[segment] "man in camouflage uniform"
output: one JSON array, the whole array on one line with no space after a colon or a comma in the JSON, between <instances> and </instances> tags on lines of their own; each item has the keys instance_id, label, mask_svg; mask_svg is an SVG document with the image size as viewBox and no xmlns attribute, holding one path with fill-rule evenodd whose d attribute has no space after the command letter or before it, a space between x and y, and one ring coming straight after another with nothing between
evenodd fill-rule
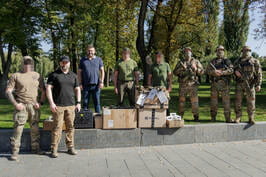
<instances>
[{"instance_id":1,"label":"man in camouflage uniform","mask_svg":"<svg viewBox=\"0 0 266 177\"><path fill-rule=\"evenodd\" d=\"M199 84L198 77L204 73L204 71L203 67L200 62L192 57L192 52L191 48L188 47L184 49L185 57L184 61L180 61L176 66L173 73L177 76L178 76L179 86L179 115L183 117L185 109L185 104L187 93L190 97L190 99L192 107L192 111L194 118L195 122L199 120L199 113L198 109L199 105L198 94L198 86Z\"/></svg>"},{"instance_id":2,"label":"man in camouflage uniform","mask_svg":"<svg viewBox=\"0 0 266 177\"><path fill-rule=\"evenodd\" d=\"M212 121L216 120L217 111L218 107L218 102L219 94L221 94L224 110L224 116L227 123L231 122L230 113L231 115L230 108L230 83L231 75L233 74L234 70L233 66L230 60L225 58L224 57L224 47L220 45L221 46L218 46L216 50L217 58L213 59L209 64L207 67L206 72L210 77L211 83L211 108L210 113L211 111L211 117Z\"/></svg>"},{"instance_id":3,"label":"man in camouflage uniform","mask_svg":"<svg viewBox=\"0 0 266 177\"><path fill-rule=\"evenodd\" d=\"M261 66L259 60L256 59L251 56L251 51L250 47L246 46L244 46L242 50L242 56L234 62L236 81L236 95L235 106L236 118L235 122L238 123L240 122L242 114L242 109L241 111L243 95L245 94L246 95L247 107L247 111L250 125L255 123L254 117L255 107L255 96L256 92L259 92L261 88L262 78L262 71Z\"/></svg>"},{"instance_id":4,"label":"man in camouflage uniform","mask_svg":"<svg viewBox=\"0 0 266 177\"><path fill-rule=\"evenodd\" d=\"M39 141L40 141L39 127L38 125L40 117L40 105L42 105L45 98L45 87L42 79L39 73L33 71L33 59L26 55L23 59L23 67L22 72L18 72L12 75L8 83L6 90L7 97L13 105L14 105L15 109L13 117L14 123L14 131L13 135L10 139L12 151L11 155L10 160L18 160L18 155L20 147L22 134L25 123L29 120L31 129L31 149L33 153L41 153ZM41 90L42 94L40 100L37 99L38 95L38 90Z\"/></svg>"},{"instance_id":5,"label":"man in camouflage uniform","mask_svg":"<svg viewBox=\"0 0 266 177\"><path fill-rule=\"evenodd\" d=\"M126 94L127 92L130 106L135 106L135 85L138 85L139 80L138 79L138 68L137 64L134 60L130 58L130 49L128 48L124 48L122 54L122 59L117 61L115 68L114 79L115 93L118 94L118 105L120 106L124 106L125 93Z\"/></svg>"}]
</instances>

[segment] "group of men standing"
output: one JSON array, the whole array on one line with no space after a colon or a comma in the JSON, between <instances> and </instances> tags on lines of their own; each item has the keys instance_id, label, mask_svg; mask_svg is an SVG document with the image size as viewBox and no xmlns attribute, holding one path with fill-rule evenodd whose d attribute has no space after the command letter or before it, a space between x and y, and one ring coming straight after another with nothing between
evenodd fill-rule
<instances>
[{"instance_id":1,"label":"group of men standing","mask_svg":"<svg viewBox=\"0 0 266 177\"><path fill-rule=\"evenodd\" d=\"M185 55L184 60L178 63L173 73L179 77L179 113L182 117L184 114L185 99L187 94L189 95L192 107L192 111L195 121L199 121L199 112L198 93L199 77L205 73L210 76L211 86L211 105L210 112L212 121L216 120L218 105L218 98L221 93L224 110L224 115L226 122L230 123L231 122L239 123L241 119L242 113L241 109L242 105L243 96L246 95L248 117L251 124L255 123L254 117L255 109L255 93L260 91L262 82L262 69L259 61L251 56L251 48L245 45L242 50L242 56L240 57L232 64L230 60L225 57L223 46L217 46L216 53L217 57L215 59L211 60L207 67L205 72L200 62L192 57L192 52L191 48L185 48L184 51ZM233 122L231 118L230 101L230 82L233 78L236 84L235 95L235 106L236 118Z\"/></svg>"},{"instance_id":2,"label":"group of men standing","mask_svg":"<svg viewBox=\"0 0 266 177\"><path fill-rule=\"evenodd\" d=\"M96 56L95 48L90 44L87 49L87 56L81 59L77 75L70 70L70 59L66 56L60 57L59 68L50 74L46 86L40 74L34 71L34 62L32 58L28 56L24 57L22 63L22 70L12 75L7 85L6 92L8 98L15 108L14 116L14 131L13 135L10 139L12 151L11 160L17 160L20 146L21 137L25 123L29 120L31 129L31 148L32 152L39 154L43 153L40 148L40 137L38 124L40 117L40 108L47 96L53 116L54 126L52 130L51 151L51 157L55 158L58 157L58 145L61 138L63 124L65 121L66 129L66 143L69 154L73 155L77 154L74 147L74 125L75 111L80 111L81 107L81 90L83 94L83 101L82 108L87 110L91 95L94 103L95 112L100 113L101 109L100 102L100 94L101 90L104 86L104 67L102 59ZM251 57L250 48L245 46L242 51L242 56L232 65L229 59L224 58L224 48L220 45L217 49L217 57L210 62L206 69L206 73L210 75L211 83L211 117L214 122L217 114L219 92L221 93L224 107L224 115L227 122L232 122L230 115L230 84L231 76L235 75L236 85L236 118L235 122L240 122L242 97L246 94L249 119L250 123L254 123L255 99L255 92L260 90L260 86L262 81L262 71L259 61ZM176 66L173 72L178 77L179 85L179 114L183 117L185 110L185 106L186 96L189 94L193 112L194 120L199 121L199 102L198 95L199 77L205 73L202 65L199 60L192 58L192 49L188 47L184 49L184 60L180 60ZM129 48L124 48L122 52L122 58L116 62L114 73L114 91L118 98L118 105L123 107L126 93L128 97L130 106L135 106L135 87L139 85L139 75L137 63L130 56L131 52ZM163 53L157 51L154 63L149 70L148 85L155 87L163 87L167 88L168 92L172 91L172 72L168 63L165 62ZM41 96L37 97L40 90Z\"/></svg>"}]
</instances>

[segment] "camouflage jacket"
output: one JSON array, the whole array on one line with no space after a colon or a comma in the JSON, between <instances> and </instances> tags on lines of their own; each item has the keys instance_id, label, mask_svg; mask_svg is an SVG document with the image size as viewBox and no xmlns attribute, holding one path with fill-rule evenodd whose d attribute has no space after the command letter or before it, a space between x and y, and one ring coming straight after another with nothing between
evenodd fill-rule
<instances>
[{"instance_id":1,"label":"camouflage jacket","mask_svg":"<svg viewBox=\"0 0 266 177\"><path fill-rule=\"evenodd\" d=\"M231 61L228 59L224 59L214 58L216 59L211 60L206 69L206 72L210 77L211 82L218 82L220 80L226 81L228 84L234 71L234 68ZM222 70L222 75L220 76L216 76L215 74L215 70Z\"/></svg>"},{"instance_id":2,"label":"camouflage jacket","mask_svg":"<svg viewBox=\"0 0 266 177\"><path fill-rule=\"evenodd\" d=\"M259 86L261 85L262 81L262 71L261 66L259 60L256 59L252 57L248 57L250 58L241 58L237 59L234 63L234 70L240 72L242 76L243 77L239 78L235 76L236 83L241 83L246 80L247 80L250 87Z\"/></svg>"},{"instance_id":3,"label":"camouflage jacket","mask_svg":"<svg viewBox=\"0 0 266 177\"><path fill-rule=\"evenodd\" d=\"M178 78L179 83L198 83L198 76L204 74L204 69L202 65L199 60L197 60L193 58L190 59L192 60L186 61L182 61L178 62L178 63L175 68L173 72ZM192 66L194 63L197 68L195 71L192 67ZM186 66L186 70L185 68Z\"/></svg>"}]
</instances>

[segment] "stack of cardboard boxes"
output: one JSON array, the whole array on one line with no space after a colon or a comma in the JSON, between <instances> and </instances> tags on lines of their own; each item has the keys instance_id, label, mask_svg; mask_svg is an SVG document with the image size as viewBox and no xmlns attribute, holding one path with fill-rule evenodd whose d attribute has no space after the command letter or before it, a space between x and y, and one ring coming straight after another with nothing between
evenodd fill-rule
<instances>
[{"instance_id":1,"label":"stack of cardboard boxes","mask_svg":"<svg viewBox=\"0 0 266 177\"><path fill-rule=\"evenodd\" d=\"M141 87L136 95L136 108L124 108L111 106L109 107L103 107L102 114L93 114L94 124L94 128L99 129L121 129L144 128L163 128L167 127L171 128L184 127L184 122L179 115L174 114L176 113L171 113L170 116L167 116L167 112L169 101L169 95L168 91L164 88L145 88ZM45 129L51 129L47 127L48 124L51 125L51 120L43 122L46 126L45 125Z\"/></svg>"},{"instance_id":2,"label":"stack of cardboard boxes","mask_svg":"<svg viewBox=\"0 0 266 177\"><path fill-rule=\"evenodd\" d=\"M95 128L112 129L120 129L143 128L163 128L167 127L171 128L184 127L184 121L174 113L172 113L167 118L167 111L169 104L169 95L168 91L164 88L145 88L141 87L136 95L136 108L131 108L107 107L103 107L103 112L102 116L98 115L99 116L94 116L95 124Z\"/></svg>"},{"instance_id":3,"label":"stack of cardboard boxes","mask_svg":"<svg viewBox=\"0 0 266 177\"><path fill-rule=\"evenodd\" d=\"M141 128L162 128L166 127L166 110L168 109L169 97L169 93L163 88L141 88L138 94L136 103L138 108L138 127Z\"/></svg>"}]
</instances>

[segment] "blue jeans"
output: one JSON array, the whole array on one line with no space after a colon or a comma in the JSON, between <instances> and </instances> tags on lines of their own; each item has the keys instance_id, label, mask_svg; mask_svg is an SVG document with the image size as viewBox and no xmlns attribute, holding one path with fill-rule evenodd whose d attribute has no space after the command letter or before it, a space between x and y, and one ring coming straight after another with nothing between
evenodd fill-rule
<instances>
[{"instance_id":1,"label":"blue jeans","mask_svg":"<svg viewBox=\"0 0 266 177\"><path fill-rule=\"evenodd\" d=\"M93 102L95 110L96 113L100 113L101 109L100 104L100 95L101 89L97 86L99 85L89 85L87 86L83 86L83 109L88 109L88 107L91 94L92 96Z\"/></svg>"}]
</instances>

